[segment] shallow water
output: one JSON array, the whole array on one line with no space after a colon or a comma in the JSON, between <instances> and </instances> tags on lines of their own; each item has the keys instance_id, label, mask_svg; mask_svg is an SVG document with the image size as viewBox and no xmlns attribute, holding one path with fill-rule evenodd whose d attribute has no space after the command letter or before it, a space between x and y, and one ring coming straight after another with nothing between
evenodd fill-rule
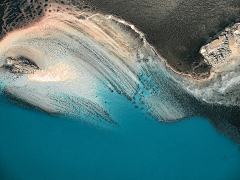
<instances>
[{"instance_id":1,"label":"shallow water","mask_svg":"<svg viewBox=\"0 0 240 180\"><path fill-rule=\"evenodd\" d=\"M0 122L0 179L6 180L15 179L21 180L64 179L200 179L236 179L240 179L240 154L239 147L230 140L217 132L207 120L200 118L190 118L183 121L168 124L160 123L153 119L138 108L134 108L129 101L125 101L116 106L114 111L120 125L120 127L108 130L81 122L58 117L54 117L38 111L26 109L8 103L7 99L1 97L0 103L0 112L2 112Z\"/></svg>"}]
</instances>

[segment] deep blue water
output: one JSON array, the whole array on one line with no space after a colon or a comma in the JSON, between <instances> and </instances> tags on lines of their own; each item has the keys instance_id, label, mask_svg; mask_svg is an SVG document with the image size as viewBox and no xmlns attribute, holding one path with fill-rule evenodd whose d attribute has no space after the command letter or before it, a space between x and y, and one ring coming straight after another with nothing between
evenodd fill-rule
<instances>
[{"instance_id":1,"label":"deep blue water","mask_svg":"<svg viewBox=\"0 0 240 180\"><path fill-rule=\"evenodd\" d=\"M160 123L143 113L137 108L133 108L130 102L115 108L115 114L121 119L119 128L111 129L103 129L81 122L58 117L54 117L38 111L26 109L18 106L7 103L7 100L2 98L0 102L0 180L49 180L94 179L105 180L112 179L116 180L129 179L179 179L187 179L236 180L240 180L240 154L239 147L230 140L217 132L207 120L200 118L190 118L176 123L168 124Z\"/></svg>"}]
</instances>

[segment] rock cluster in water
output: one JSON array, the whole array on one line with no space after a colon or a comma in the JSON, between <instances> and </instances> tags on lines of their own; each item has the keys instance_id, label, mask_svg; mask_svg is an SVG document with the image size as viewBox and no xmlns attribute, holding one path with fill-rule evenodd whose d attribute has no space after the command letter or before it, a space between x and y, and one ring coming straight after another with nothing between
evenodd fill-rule
<instances>
[{"instance_id":1,"label":"rock cluster in water","mask_svg":"<svg viewBox=\"0 0 240 180\"><path fill-rule=\"evenodd\" d=\"M240 42L240 23L237 23L232 26L225 28L224 31L220 32L220 36L219 34L216 39L207 44L201 48L200 52L203 56L206 63L211 65L214 67L219 67L225 64L234 56L238 54L239 54Z\"/></svg>"}]
</instances>

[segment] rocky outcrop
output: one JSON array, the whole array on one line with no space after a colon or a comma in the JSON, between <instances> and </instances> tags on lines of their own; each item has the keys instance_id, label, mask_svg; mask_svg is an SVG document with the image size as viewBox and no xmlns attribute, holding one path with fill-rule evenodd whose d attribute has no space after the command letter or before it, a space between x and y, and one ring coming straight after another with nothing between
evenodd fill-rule
<instances>
[{"instance_id":1,"label":"rocky outcrop","mask_svg":"<svg viewBox=\"0 0 240 180\"><path fill-rule=\"evenodd\" d=\"M16 59L14 59L10 57L8 57L5 62L4 67L10 70L10 72L14 73L31 74L32 74L38 70L39 70L39 67L34 63L27 59L21 57Z\"/></svg>"},{"instance_id":2,"label":"rocky outcrop","mask_svg":"<svg viewBox=\"0 0 240 180\"><path fill-rule=\"evenodd\" d=\"M219 67L227 63L231 58L240 54L239 52L240 46L240 23L237 23L232 26L230 26L226 28L221 32L217 35L215 39L209 43L203 46L200 50L200 52L203 56L206 63L213 66L214 67Z\"/></svg>"}]
</instances>

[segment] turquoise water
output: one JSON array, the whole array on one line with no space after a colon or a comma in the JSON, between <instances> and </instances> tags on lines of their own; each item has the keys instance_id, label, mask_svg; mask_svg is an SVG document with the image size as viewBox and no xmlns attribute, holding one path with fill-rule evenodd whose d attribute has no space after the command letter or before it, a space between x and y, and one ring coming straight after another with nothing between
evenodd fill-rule
<instances>
[{"instance_id":1,"label":"turquoise water","mask_svg":"<svg viewBox=\"0 0 240 180\"><path fill-rule=\"evenodd\" d=\"M6 99L1 98L0 103L0 180L38 180L95 179L115 179L165 179L195 179L240 180L240 154L239 147L230 140L217 132L207 120L197 117L190 118L176 123L168 124L160 123L153 119L138 108L133 108L131 103L127 102L120 105L114 109L115 113L121 120L118 128L103 129L78 121L58 117L54 117L38 111L26 109L18 106L9 104Z\"/></svg>"}]
</instances>

